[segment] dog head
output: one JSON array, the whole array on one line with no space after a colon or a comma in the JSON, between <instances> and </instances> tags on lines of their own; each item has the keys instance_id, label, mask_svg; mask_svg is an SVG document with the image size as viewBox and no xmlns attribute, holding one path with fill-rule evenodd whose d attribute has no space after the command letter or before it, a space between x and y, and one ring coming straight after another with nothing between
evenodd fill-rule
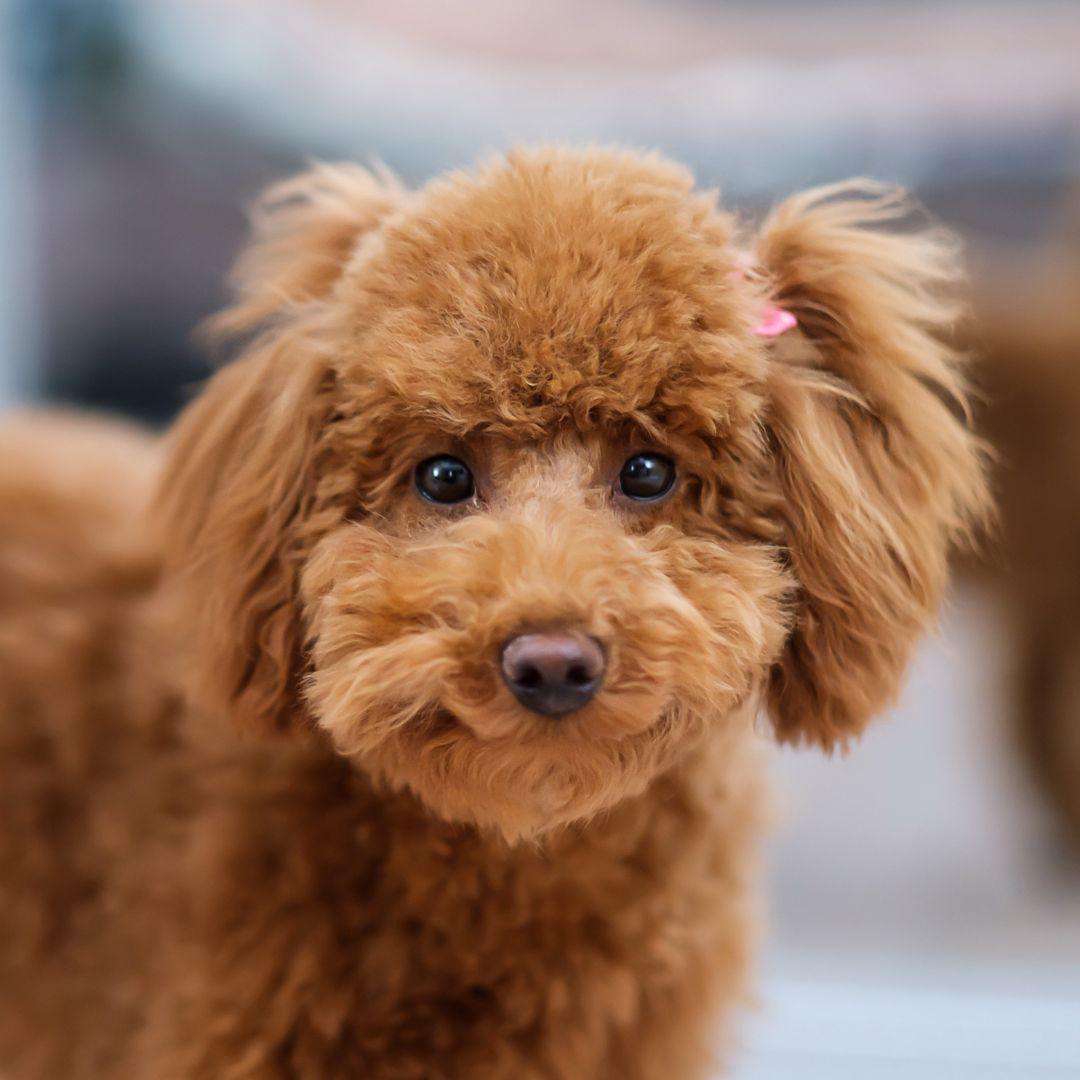
<instances>
[{"instance_id":1,"label":"dog head","mask_svg":"<svg viewBox=\"0 0 1080 1080\"><path fill-rule=\"evenodd\" d=\"M172 571L185 583L196 650L195 687L208 708L263 728L317 727L375 778L412 791L435 813L521 837L588 816L639 790L699 741L747 724L763 702L781 739L842 745L893 697L915 639L933 618L944 586L948 544L982 514L986 501L979 447L964 425L965 391L956 358L942 339L956 311L940 292L954 274L949 246L936 234L897 235L884 228L904 207L885 191L829 188L782 203L755 237L745 236L684 171L656 158L609 152L532 151L513 154L470 174L452 174L413 194L355 167L321 167L269 192L258 214L256 240L237 266L237 301L215 322L218 332L247 336L240 357L218 374L176 425L158 506ZM797 328L772 339L754 333L764 308L777 301L798 318Z\"/></svg>"}]
</instances>

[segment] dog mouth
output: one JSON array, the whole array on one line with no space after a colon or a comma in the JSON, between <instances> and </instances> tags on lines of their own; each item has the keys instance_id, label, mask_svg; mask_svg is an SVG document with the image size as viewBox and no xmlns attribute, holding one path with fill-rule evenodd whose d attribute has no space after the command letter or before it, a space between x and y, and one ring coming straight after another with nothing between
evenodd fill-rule
<instances>
[{"instance_id":1,"label":"dog mouth","mask_svg":"<svg viewBox=\"0 0 1080 1080\"><path fill-rule=\"evenodd\" d=\"M609 685L583 708L556 720L527 710L492 681L488 678L444 679L426 701L417 701L403 684L400 697L385 699L382 724L360 721L352 708L347 722L325 725L340 752L392 789L410 792L439 818L493 828L512 842L591 816L646 788L653 778L677 762L707 727L705 714L674 693L641 686L635 679L624 686Z\"/></svg>"},{"instance_id":2,"label":"dog mouth","mask_svg":"<svg viewBox=\"0 0 1080 1080\"><path fill-rule=\"evenodd\" d=\"M577 745L617 743L654 738L666 732L676 722L681 710L674 700L667 698L647 709L623 709L611 704L593 704L561 715L549 716L521 708L501 708L467 707L441 702L416 720L418 736L434 740L454 735L467 737L485 745L528 746L558 750Z\"/></svg>"},{"instance_id":3,"label":"dog mouth","mask_svg":"<svg viewBox=\"0 0 1080 1080\"><path fill-rule=\"evenodd\" d=\"M368 761L393 785L409 789L440 817L493 827L512 842L591 816L646 788L651 780L679 762L696 744L706 725L694 722L696 716L671 703L652 716L649 722L619 736L592 733L585 717L554 723L537 718L526 731L504 736L477 732L477 724L448 706L437 706L398 732L398 736Z\"/></svg>"}]
</instances>

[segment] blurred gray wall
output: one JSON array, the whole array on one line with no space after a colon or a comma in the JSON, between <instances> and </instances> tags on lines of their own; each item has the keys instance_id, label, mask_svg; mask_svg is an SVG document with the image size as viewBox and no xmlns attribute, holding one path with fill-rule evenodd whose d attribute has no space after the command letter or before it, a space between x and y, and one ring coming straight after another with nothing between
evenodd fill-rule
<instances>
[{"instance_id":1,"label":"blurred gray wall","mask_svg":"<svg viewBox=\"0 0 1080 1080\"><path fill-rule=\"evenodd\" d=\"M32 188L32 169L27 102L20 84L15 77L10 34L3 32L11 25L12 0L0 0L0 239L0 405L29 398L35 387L38 368L35 300L36 262L31 210Z\"/></svg>"}]
</instances>

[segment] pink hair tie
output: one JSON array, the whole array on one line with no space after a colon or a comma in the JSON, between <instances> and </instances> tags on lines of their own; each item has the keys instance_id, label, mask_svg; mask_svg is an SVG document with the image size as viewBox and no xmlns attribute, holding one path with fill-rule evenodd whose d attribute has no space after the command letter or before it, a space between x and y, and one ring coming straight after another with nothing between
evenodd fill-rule
<instances>
[{"instance_id":1,"label":"pink hair tie","mask_svg":"<svg viewBox=\"0 0 1080 1080\"><path fill-rule=\"evenodd\" d=\"M760 321L753 327L751 332L756 336L768 338L776 337L796 327L797 321L794 315L789 311L776 305L772 305L766 309ZM753 257L748 252L741 252L736 255L736 270L732 272L734 277L744 277L754 267Z\"/></svg>"},{"instance_id":2,"label":"pink hair tie","mask_svg":"<svg viewBox=\"0 0 1080 1080\"><path fill-rule=\"evenodd\" d=\"M797 325L797 320L791 312L778 306L772 306L767 309L762 318L752 329L752 333L758 336L768 338L776 337L793 328Z\"/></svg>"}]
</instances>

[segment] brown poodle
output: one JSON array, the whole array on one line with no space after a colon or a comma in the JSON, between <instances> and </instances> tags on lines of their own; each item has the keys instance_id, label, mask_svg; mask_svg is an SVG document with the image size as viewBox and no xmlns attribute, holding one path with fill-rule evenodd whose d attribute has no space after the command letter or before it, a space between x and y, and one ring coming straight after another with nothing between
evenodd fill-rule
<instances>
[{"instance_id":1,"label":"brown poodle","mask_svg":"<svg viewBox=\"0 0 1080 1080\"><path fill-rule=\"evenodd\" d=\"M985 426L1000 454L994 478L1001 508L1000 553L982 569L1004 602L1014 650L1012 718L1017 747L1058 828L1050 835L1065 842L1060 849L1080 865L1080 438L1080 227L1073 247L1063 256L1018 267L1014 255L1010 264L1019 282L1010 278L1007 289L987 289L981 300L975 346L980 353Z\"/></svg>"},{"instance_id":2,"label":"brown poodle","mask_svg":"<svg viewBox=\"0 0 1080 1080\"><path fill-rule=\"evenodd\" d=\"M321 167L270 192L236 274L237 299L213 328L239 341L240 356L213 379L164 441L88 420L31 418L9 424L0 441L0 934L0 1069L6 1079L87 1077L662 1080L704 1076L730 1042L755 937L755 847L764 815L755 716L765 710L780 740L843 746L894 697L915 640L933 621L945 583L948 545L975 526L987 507L980 445L967 430L964 380L950 346L952 249L940 235L889 232L904 203L869 186L820 190L782 203L755 236L744 235L684 170L648 155L545 150L517 153L410 193L355 166ZM774 303L798 320L784 334L760 321Z\"/></svg>"}]
</instances>

